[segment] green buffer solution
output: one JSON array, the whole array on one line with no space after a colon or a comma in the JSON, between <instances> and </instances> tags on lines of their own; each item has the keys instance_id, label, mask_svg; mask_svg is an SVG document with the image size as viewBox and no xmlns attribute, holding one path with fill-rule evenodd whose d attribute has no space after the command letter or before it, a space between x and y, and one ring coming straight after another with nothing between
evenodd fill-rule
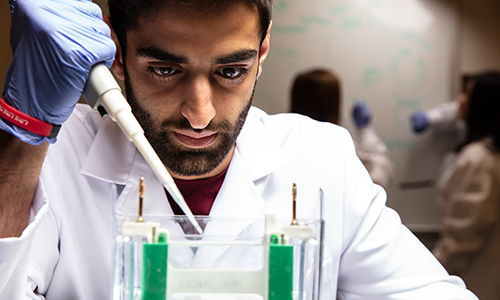
<instances>
[{"instance_id":1,"label":"green buffer solution","mask_svg":"<svg viewBox=\"0 0 500 300\"><path fill-rule=\"evenodd\" d=\"M165 233L160 233L158 239L158 243L144 244L143 246L142 287L141 300L165 300L167 293L167 272L168 250L168 245L166 242L167 237Z\"/></svg>"},{"instance_id":2,"label":"green buffer solution","mask_svg":"<svg viewBox=\"0 0 500 300\"><path fill-rule=\"evenodd\" d=\"M277 235L271 235L270 239L269 260L269 290L268 292L269 300L293 300L293 245L288 245L280 244L279 239Z\"/></svg>"}]
</instances>

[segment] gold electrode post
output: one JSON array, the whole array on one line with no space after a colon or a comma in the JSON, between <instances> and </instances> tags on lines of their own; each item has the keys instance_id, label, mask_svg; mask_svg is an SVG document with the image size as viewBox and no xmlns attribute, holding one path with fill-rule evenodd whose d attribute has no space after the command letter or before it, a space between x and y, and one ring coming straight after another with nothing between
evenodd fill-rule
<instances>
[{"instance_id":1,"label":"gold electrode post","mask_svg":"<svg viewBox=\"0 0 500 300\"><path fill-rule=\"evenodd\" d=\"M138 217L136 221L137 222L144 222L143 213L143 204L144 186L144 177L141 177L140 179L139 192L139 202Z\"/></svg>"},{"instance_id":2,"label":"gold electrode post","mask_svg":"<svg viewBox=\"0 0 500 300\"><path fill-rule=\"evenodd\" d=\"M292 221L291 225L298 225L298 223L296 219L296 202L297 190L296 183L293 183L292 196L293 194L293 204L292 217Z\"/></svg>"}]
</instances>

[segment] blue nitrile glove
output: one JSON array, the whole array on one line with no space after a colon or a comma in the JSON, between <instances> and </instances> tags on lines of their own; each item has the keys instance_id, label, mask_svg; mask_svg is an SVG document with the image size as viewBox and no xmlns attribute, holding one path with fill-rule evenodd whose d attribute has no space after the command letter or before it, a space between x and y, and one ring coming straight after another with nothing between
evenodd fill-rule
<instances>
[{"instance_id":1,"label":"blue nitrile glove","mask_svg":"<svg viewBox=\"0 0 500 300\"><path fill-rule=\"evenodd\" d=\"M367 126L370 122L372 114L372 113L369 107L365 104L361 102L356 102L353 108L352 114L353 118L354 121L357 127L360 128Z\"/></svg>"},{"instance_id":2,"label":"blue nitrile glove","mask_svg":"<svg viewBox=\"0 0 500 300\"><path fill-rule=\"evenodd\" d=\"M10 0L9 3L13 10L10 40L13 56L7 75L2 97L8 105L38 120L58 126L68 119L81 95L91 67L97 63L104 61L109 68L112 63L116 49L114 42L110 39L110 29L102 20L102 13L98 5L88 0ZM57 139L43 137L20 128L0 117L0 129L9 132L25 142L36 145L46 140L52 143Z\"/></svg>"},{"instance_id":3,"label":"blue nitrile glove","mask_svg":"<svg viewBox=\"0 0 500 300\"><path fill-rule=\"evenodd\" d=\"M411 120L413 131L416 133L420 133L424 131L429 125L429 121L427 115L422 111L416 111L411 114Z\"/></svg>"}]
</instances>

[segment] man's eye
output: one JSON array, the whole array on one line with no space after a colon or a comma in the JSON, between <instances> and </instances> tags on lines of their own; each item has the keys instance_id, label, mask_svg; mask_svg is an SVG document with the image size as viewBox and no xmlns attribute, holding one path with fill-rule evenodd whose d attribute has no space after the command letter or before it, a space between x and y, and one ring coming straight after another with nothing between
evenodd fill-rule
<instances>
[{"instance_id":1,"label":"man's eye","mask_svg":"<svg viewBox=\"0 0 500 300\"><path fill-rule=\"evenodd\" d=\"M152 71L156 73L157 75L164 76L169 76L175 73L176 71L176 69L172 67L151 67Z\"/></svg>"},{"instance_id":2,"label":"man's eye","mask_svg":"<svg viewBox=\"0 0 500 300\"><path fill-rule=\"evenodd\" d=\"M244 73L242 69L240 68L223 68L219 71L222 76L229 79L233 79L237 78L243 74Z\"/></svg>"}]
</instances>

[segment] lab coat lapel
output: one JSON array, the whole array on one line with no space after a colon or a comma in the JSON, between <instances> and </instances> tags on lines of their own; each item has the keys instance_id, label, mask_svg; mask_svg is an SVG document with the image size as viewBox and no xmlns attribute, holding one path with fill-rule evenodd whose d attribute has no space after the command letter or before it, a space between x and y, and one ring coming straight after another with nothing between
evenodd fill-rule
<instances>
[{"instance_id":1,"label":"lab coat lapel","mask_svg":"<svg viewBox=\"0 0 500 300\"><path fill-rule=\"evenodd\" d=\"M210 213L210 217L214 219L207 224L204 234L204 240L210 239L214 236L224 237L223 240L232 240L251 223L251 219L256 218L263 218L265 209L265 205L264 201L258 192L254 183L249 176L247 171L237 151L235 151L223 184L215 201ZM211 245L206 247L200 247L196 253L194 265L199 266L206 266L216 261L229 247L225 246L215 247Z\"/></svg>"},{"instance_id":2,"label":"lab coat lapel","mask_svg":"<svg viewBox=\"0 0 500 300\"><path fill-rule=\"evenodd\" d=\"M255 112L253 107L237 140L235 151L223 184L216 198L209 216L220 217L243 218L249 218L264 217L265 203L255 183L259 179L269 174L282 166L289 161L288 156L270 135L260 120ZM223 231L228 233L234 229L227 228Z\"/></svg>"},{"instance_id":3,"label":"lab coat lapel","mask_svg":"<svg viewBox=\"0 0 500 300\"><path fill-rule=\"evenodd\" d=\"M216 198L210 213L210 216L214 217L239 218L249 218L256 217L262 214L264 210L265 204L262 198L259 194L253 181L250 177L246 168L240 156L238 151L235 151L229 168L222 186ZM234 228L227 228L223 231L232 231Z\"/></svg>"},{"instance_id":4,"label":"lab coat lapel","mask_svg":"<svg viewBox=\"0 0 500 300\"><path fill-rule=\"evenodd\" d=\"M172 211L166 197L163 186L142 156L137 150L134 144L128 140L119 127L108 117L103 120L103 124L100 127L91 146L89 153L81 169L81 174L124 187L115 203L115 212L121 214L137 214L138 208L138 192L140 177L144 176L145 180L144 206L143 208L144 214L156 214L173 215Z\"/></svg>"},{"instance_id":5,"label":"lab coat lapel","mask_svg":"<svg viewBox=\"0 0 500 300\"><path fill-rule=\"evenodd\" d=\"M104 121L97 132L86 159L81 170L81 174L105 181L123 185L127 183L130 171L136 150L132 143L128 140L117 125L108 117L103 120Z\"/></svg>"}]
</instances>

